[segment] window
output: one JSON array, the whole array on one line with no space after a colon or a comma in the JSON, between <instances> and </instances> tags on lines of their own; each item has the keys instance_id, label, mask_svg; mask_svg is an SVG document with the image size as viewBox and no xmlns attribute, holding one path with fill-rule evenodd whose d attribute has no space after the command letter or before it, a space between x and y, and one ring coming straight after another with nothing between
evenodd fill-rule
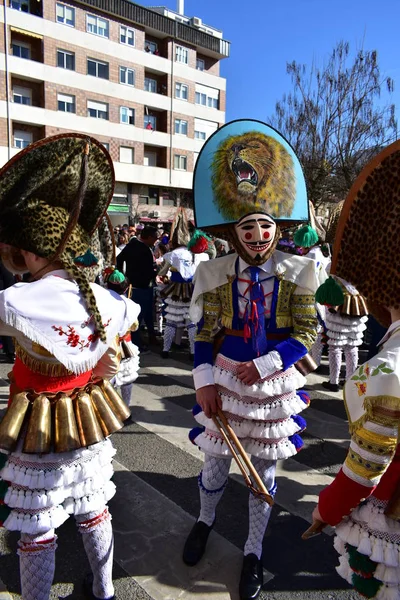
<instances>
[{"instance_id":1,"label":"window","mask_svg":"<svg viewBox=\"0 0 400 600\"><path fill-rule=\"evenodd\" d=\"M108 120L108 104L87 100L88 117L103 119Z\"/></svg>"},{"instance_id":2,"label":"window","mask_svg":"<svg viewBox=\"0 0 400 600\"><path fill-rule=\"evenodd\" d=\"M184 100L188 100L188 85L180 83L176 83L175 86L175 97L178 99Z\"/></svg>"},{"instance_id":3,"label":"window","mask_svg":"<svg viewBox=\"0 0 400 600\"><path fill-rule=\"evenodd\" d=\"M214 108L219 109L219 90L214 88L209 87L198 84L196 84L195 103L198 105L206 106L210 108Z\"/></svg>"},{"instance_id":4,"label":"window","mask_svg":"<svg viewBox=\"0 0 400 600\"><path fill-rule=\"evenodd\" d=\"M109 64L105 62L100 61L93 59L87 59L87 74L93 76L104 79L109 79Z\"/></svg>"},{"instance_id":5,"label":"window","mask_svg":"<svg viewBox=\"0 0 400 600\"><path fill-rule=\"evenodd\" d=\"M205 67L205 61L202 59L197 58L196 61L196 69L202 71L204 71Z\"/></svg>"},{"instance_id":6,"label":"window","mask_svg":"<svg viewBox=\"0 0 400 600\"><path fill-rule=\"evenodd\" d=\"M180 46L176 46L175 54L175 58L176 62L185 63L183 64L188 64L188 49Z\"/></svg>"},{"instance_id":7,"label":"window","mask_svg":"<svg viewBox=\"0 0 400 600\"><path fill-rule=\"evenodd\" d=\"M188 122L184 120L179 119L175 119L175 134L179 134L187 136L188 128Z\"/></svg>"},{"instance_id":8,"label":"window","mask_svg":"<svg viewBox=\"0 0 400 600\"><path fill-rule=\"evenodd\" d=\"M158 47L157 43L150 41L145 41L145 50L146 52L158 55L159 54Z\"/></svg>"},{"instance_id":9,"label":"window","mask_svg":"<svg viewBox=\"0 0 400 600\"><path fill-rule=\"evenodd\" d=\"M109 22L106 20L96 16L92 15L87 15L87 32L104 37L109 38Z\"/></svg>"},{"instance_id":10,"label":"window","mask_svg":"<svg viewBox=\"0 0 400 600\"><path fill-rule=\"evenodd\" d=\"M32 103L32 91L31 89L18 86L14 86L13 89L13 101L16 103L27 105L31 105Z\"/></svg>"},{"instance_id":11,"label":"window","mask_svg":"<svg viewBox=\"0 0 400 600\"><path fill-rule=\"evenodd\" d=\"M194 135L195 139L204 141L210 137L218 128L218 123L198 118L195 118L194 125Z\"/></svg>"},{"instance_id":12,"label":"window","mask_svg":"<svg viewBox=\"0 0 400 600\"><path fill-rule=\"evenodd\" d=\"M146 129L155 130L156 128L156 117L152 115L144 115L144 128Z\"/></svg>"},{"instance_id":13,"label":"window","mask_svg":"<svg viewBox=\"0 0 400 600\"><path fill-rule=\"evenodd\" d=\"M120 67L120 83L133 86L135 85L135 71L132 69L125 67Z\"/></svg>"},{"instance_id":14,"label":"window","mask_svg":"<svg viewBox=\"0 0 400 600\"><path fill-rule=\"evenodd\" d=\"M194 134L195 139L204 140L206 140L206 133L202 131L195 131Z\"/></svg>"},{"instance_id":15,"label":"window","mask_svg":"<svg viewBox=\"0 0 400 600\"><path fill-rule=\"evenodd\" d=\"M126 124L134 125L135 117L135 110L127 107L120 106L120 122Z\"/></svg>"},{"instance_id":16,"label":"window","mask_svg":"<svg viewBox=\"0 0 400 600\"><path fill-rule=\"evenodd\" d=\"M58 67L70 70L75 70L75 54L73 53L62 50L57 50L57 65Z\"/></svg>"},{"instance_id":17,"label":"window","mask_svg":"<svg viewBox=\"0 0 400 600\"><path fill-rule=\"evenodd\" d=\"M29 44L19 41L12 43L12 50L13 56L14 56L26 59L30 59L31 55L31 48Z\"/></svg>"},{"instance_id":18,"label":"window","mask_svg":"<svg viewBox=\"0 0 400 600\"><path fill-rule=\"evenodd\" d=\"M157 80L146 77L145 76L144 87L145 91L156 93L157 91Z\"/></svg>"},{"instance_id":19,"label":"window","mask_svg":"<svg viewBox=\"0 0 400 600\"><path fill-rule=\"evenodd\" d=\"M120 26L120 43L125 44L132 46L136 45L135 44L135 33L133 29L124 26Z\"/></svg>"},{"instance_id":20,"label":"window","mask_svg":"<svg viewBox=\"0 0 400 600\"><path fill-rule=\"evenodd\" d=\"M14 147L17 148L21 149L25 148L30 144L32 143L33 139L32 133L30 132L15 130L14 133Z\"/></svg>"},{"instance_id":21,"label":"window","mask_svg":"<svg viewBox=\"0 0 400 600\"><path fill-rule=\"evenodd\" d=\"M174 169L187 171L187 156L183 155L176 155L175 153L174 158Z\"/></svg>"},{"instance_id":22,"label":"window","mask_svg":"<svg viewBox=\"0 0 400 600\"><path fill-rule=\"evenodd\" d=\"M73 27L75 26L75 10L73 7L67 6L63 4L57 3L56 6L56 22L64 24Z\"/></svg>"},{"instance_id":23,"label":"window","mask_svg":"<svg viewBox=\"0 0 400 600\"><path fill-rule=\"evenodd\" d=\"M120 162L123 163L128 163L132 164L134 161L134 148L120 146Z\"/></svg>"},{"instance_id":24,"label":"window","mask_svg":"<svg viewBox=\"0 0 400 600\"><path fill-rule=\"evenodd\" d=\"M109 143L101 142L101 143L108 152L109 152Z\"/></svg>"},{"instance_id":25,"label":"window","mask_svg":"<svg viewBox=\"0 0 400 600\"><path fill-rule=\"evenodd\" d=\"M144 153L144 163L143 161L144 166L156 167L157 165L157 156L156 152L150 151L145 150Z\"/></svg>"},{"instance_id":26,"label":"window","mask_svg":"<svg viewBox=\"0 0 400 600\"><path fill-rule=\"evenodd\" d=\"M10 3L11 8L24 12L29 12L29 0L11 0Z\"/></svg>"},{"instance_id":27,"label":"window","mask_svg":"<svg viewBox=\"0 0 400 600\"><path fill-rule=\"evenodd\" d=\"M58 95L57 93L58 106L58 110L64 112L75 113L75 96L71 95L68 95L59 93Z\"/></svg>"}]
</instances>

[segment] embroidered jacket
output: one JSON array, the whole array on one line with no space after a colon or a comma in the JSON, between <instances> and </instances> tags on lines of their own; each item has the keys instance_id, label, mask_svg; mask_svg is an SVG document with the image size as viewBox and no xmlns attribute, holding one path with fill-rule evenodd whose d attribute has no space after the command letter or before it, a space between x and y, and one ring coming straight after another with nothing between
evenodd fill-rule
<instances>
[{"instance_id":1,"label":"embroidered jacket","mask_svg":"<svg viewBox=\"0 0 400 600\"><path fill-rule=\"evenodd\" d=\"M345 388L345 403L349 421L350 432L352 436L349 450L342 468L332 484L323 490L319 498L319 508L322 518L331 525L335 525L363 500L372 494L382 500L389 500L400 481L400 461L399 438L400 410L400 321L396 321L389 329L382 341L383 345L379 353L367 363L359 367L352 377L347 382Z\"/></svg>"},{"instance_id":2,"label":"embroidered jacket","mask_svg":"<svg viewBox=\"0 0 400 600\"><path fill-rule=\"evenodd\" d=\"M297 286L289 260L286 267L275 259L272 275L273 279L273 289L270 315L266 322L266 331L268 343L267 353L274 349L280 354L284 369L288 368L305 355L311 347L315 339L317 323L314 295L316 285L315 270L311 260L298 257L290 257L297 269L297 279L307 284L309 288ZM237 275L228 273L223 284L202 294L202 317L198 322L195 351L195 367L201 364L213 364L213 348L214 338L221 326L231 330L243 330L243 322L239 314L238 289ZM251 341L245 347L242 339L236 338L225 344L222 353L236 360L254 359L256 355L251 352ZM203 279L205 269L214 270L213 279L220 259L200 265ZM194 288L194 302L198 301L199 295ZM237 257L233 256L236 271L237 269ZM302 268L307 271L308 277L304 272L301 277ZM235 349L240 353L236 356ZM196 287L198 282L196 273ZM246 359L242 353L246 352Z\"/></svg>"}]
</instances>

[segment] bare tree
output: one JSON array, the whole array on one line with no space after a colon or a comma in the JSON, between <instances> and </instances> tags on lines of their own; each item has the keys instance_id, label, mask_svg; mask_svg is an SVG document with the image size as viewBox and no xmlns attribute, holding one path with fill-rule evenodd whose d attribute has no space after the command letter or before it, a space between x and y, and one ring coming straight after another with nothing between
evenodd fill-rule
<instances>
[{"instance_id":1,"label":"bare tree","mask_svg":"<svg viewBox=\"0 0 400 600\"><path fill-rule=\"evenodd\" d=\"M269 120L292 144L304 168L309 198L316 208L323 202L344 198L361 169L380 149L397 138L397 124L394 104L380 103L381 92L386 91L390 98L394 88L394 81L389 77L381 77L376 51L359 50L354 58L351 57L349 43L342 41L337 44L322 69L313 64L310 69L294 61L287 64L287 72L290 76L294 87L293 91L276 104L275 115Z\"/></svg>"}]
</instances>

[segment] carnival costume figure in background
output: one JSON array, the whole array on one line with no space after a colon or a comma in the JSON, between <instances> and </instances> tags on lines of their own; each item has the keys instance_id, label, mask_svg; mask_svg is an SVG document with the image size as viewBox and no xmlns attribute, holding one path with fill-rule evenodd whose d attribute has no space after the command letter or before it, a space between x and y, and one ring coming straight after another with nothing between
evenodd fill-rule
<instances>
[{"instance_id":1,"label":"carnival costume figure in background","mask_svg":"<svg viewBox=\"0 0 400 600\"><path fill-rule=\"evenodd\" d=\"M288 225L309 220L304 180L298 160L288 143L271 127L256 121L236 121L222 127L204 145L196 166L194 189L196 226L232 243L237 252L202 264L197 268L190 315L197 326L194 375L197 403L193 413L200 426L189 435L205 454L204 465L198 479L201 505L200 515L185 544L183 559L187 565L195 565L204 553L207 539L215 520L215 510L226 486L231 462L230 451L211 417L221 408L244 448L251 456L253 464L270 494L274 495L276 488L275 474L276 460L296 455L303 443L299 434L306 426L300 414L309 404L308 395L299 390L307 381L294 365L307 354L315 339L317 323L314 296L317 285L314 263L306 258L288 255L274 249L280 236L279 221ZM271 511L270 505L251 494L249 500L249 533L244 549L244 560L239 590L241 600L258 598L262 584L262 542Z\"/></svg>"},{"instance_id":2,"label":"carnival costume figure in background","mask_svg":"<svg viewBox=\"0 0 400 600\"><path fill-rule=\"evenodd\" d=\"M344 396L351 436L350 447L345 461L334 481L321 492L318 505L313 514L314 526L321 527L321 522L336 526L335 548L340 554L338 573L366 597L382 600L400 600L400 460L399 437L400 409L400 225L400 143L396 142L378 154L365 168L356 181L345 202L338 225L331 271L341 281L351 282L367 300L370 312L385 325L391 324L381 343L380 351L365 364L360 366L345 384ZM333 289L336 281L329 279L318 292L321 299L332 304L340 305L340 288Z\"/></svg>"},{"instance_id":3,"label":"carnival costume figure in background","mask_svg":"<svg viewBox=\"0 0 400 600\"><path fill-rule=\"evenodd\" d=\"M86 270L96 262L89 249L97 227L112 197L114 182L112 161L103 146L95 140L79 134L66 134L42 140L26 148L0 170L0 231L1 253L5 265L15 272L31 272L32 283L19 283L0 293L0 333L15 337L16 358L11 377L10 404L0 426L0 448L7 454L0 476L8 485L2 508L4 525L9 531L21 531L18 549L23 600L48 600L54 575L56 540L55 530L72 514L76 520L92 570L92 577L85 580L86 598L114 598L112 578L113 536L107 502L114 494L112 458L115 452L107 436L120 428L130 412L108 381L116 373L117 365L107 357L116 337L124 335L137 320L139 308L132 302L91 282Z\"/></svg>"},{"instance_id":4,"label":"carnival costume figure in background","mask_svg":"<svg viewBox=\"0 0 400 600\"><path fill-rule=\"evenodd\" d=\"M192 281L195 269L192 253L187 248L190 238L187 216L184 208L179 208L176 214L172 225L169 246L171 250L164 255L164 263L158 274L159 278L171 272L169 284L160 291L160 295L165 301L165 321L163 350L161 354L162 358L168 358L172 343L176 335L181 335L183 329L187 328L191 355L194 356L194 347L195 327L189 317L189 310L193 289Z\"/></svg>"},{"instance_id":5,"label":"carnival costume figure in background","mask_svg":"<svg viewBox=\"0 0 400 600\"><path fill-rule=\"evenodd\" d=\"M294 242L296 246L302 250L302 255L314 261L318 282L322 285L327 278L327 274L326 269L330 263L330 258L324 256L319 243L319 239L317 231L309 225L304 225L294 234ZM310 351L310 354L318 368L320 366L324 343L323 341L326 329L325 325L326 311L325 306L320 304L316 303L318 321L317 338Z\"/></svg>"}]
</instances>

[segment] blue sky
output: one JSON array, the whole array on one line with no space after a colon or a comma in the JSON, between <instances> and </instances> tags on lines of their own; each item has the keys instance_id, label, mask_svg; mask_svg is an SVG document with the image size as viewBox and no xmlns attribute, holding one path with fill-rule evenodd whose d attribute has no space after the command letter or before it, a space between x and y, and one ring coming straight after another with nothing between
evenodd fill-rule
<instances>
[{"instance_id":1,"label":"blue sky","mask_svg":"<svg viewBox=\"0 0 400 600\"><path fill-rule=\"evenodd\" d=\"M363 44L365 50L378 50L378 59L382 74L393 78L398 85L392 98L396 104L400 104L400 0L316 0L185 0L185 15L202 17L203 22L222 30L225 38L231 42L231 57L222 61L221 75L227 78L227 120L239 118L252 118L266 121L274 111L275 104L285 92L291 91L290 79L286 72L286 63L293 60L309 64L314 60L319 64L327 57L334 46L341 38L349 42L353 50ZM156 3L176 11L176 0L161 0ZM151 6L157 4L153 1L137 0L140 5Z\"/></svg>"}]
</instances>

